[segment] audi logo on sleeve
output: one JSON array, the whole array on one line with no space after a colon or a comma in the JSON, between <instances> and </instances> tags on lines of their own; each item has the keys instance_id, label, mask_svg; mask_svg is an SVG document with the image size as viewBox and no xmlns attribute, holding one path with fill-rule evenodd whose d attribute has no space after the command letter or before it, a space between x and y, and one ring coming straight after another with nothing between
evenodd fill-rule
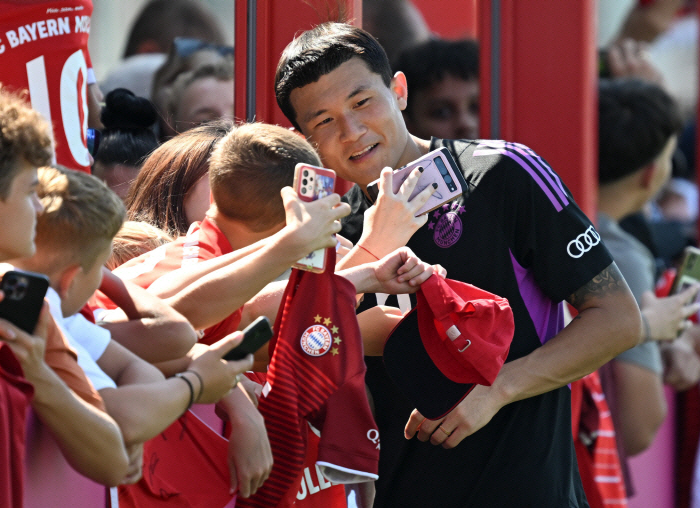
<instances>
[{"instance_id":1,"label":"audi logo on sleeve","mask_svg":"<svg viewBox=\"0 0 700 508\"><path fill-rule=\"evenodd\" d=\"M571 258L580 258L587 252L600 243L601 238L593 226L590 226L584 233L580 234L573 240L568 243L567 248L567 252Z\"/></svg>"}]
</instances>

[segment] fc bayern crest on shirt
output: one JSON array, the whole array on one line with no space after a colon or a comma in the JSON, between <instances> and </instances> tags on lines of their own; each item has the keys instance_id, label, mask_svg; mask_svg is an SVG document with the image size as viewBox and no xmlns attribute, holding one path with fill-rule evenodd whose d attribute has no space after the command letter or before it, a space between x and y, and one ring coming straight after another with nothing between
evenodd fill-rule
<instances>
[{"instance_id":1,"label":"fc bayern crest on shirt","mask_svg":"<svg viewBox=\"0 0 700 508\"><path fill-rule=\"evenodd\" d=\"M302 350L307 354L314 357L318 357L324 355L331 349L332 339L330 331L324 326L320 324L316 324L307 328L302 335L300 342Z\"/></svg>"},{"instance_id":2,"label":"fc bayern crest on shirt","mask_svg":"<svg viewBox=\"0 0 700 508\"><path fill-rule=\"evenodd\" d=\"M428 224L428 228L434 231L433 238L437 246L444 248L448 248L455 244L462 236L463 226L460 216L466 210L457 202L445 204L430 214L430 220Z\"/></svg>"}]
</instances>

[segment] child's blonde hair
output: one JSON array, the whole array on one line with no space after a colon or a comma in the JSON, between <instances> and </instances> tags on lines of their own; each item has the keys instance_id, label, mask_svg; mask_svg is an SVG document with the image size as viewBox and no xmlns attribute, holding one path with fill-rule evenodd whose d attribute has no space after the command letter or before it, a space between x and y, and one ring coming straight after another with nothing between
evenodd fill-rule
<instances>
[{"instance_id":1,"label":"child's blonde hair","mask_svg":"<svg viewBox=\"0 0 700 508\"><path fill-rule=\"evenodd\" d=\"M52 254L52 259L47 261L54 266L47 266L46 270L55 270L59 264L79 264L85 269L91 269L99 255L110 243L122 225L125 215L125 209L121 199L100 180L88 174L62 167L47 166L38 169L39 183L38 194L45 211L37 218L36 237L37 250Z\"/></svg>"},{"instance_id":2,"label":"child's blonde hair","mask_svg":"<svg viewBox=\"0 0 700 508\"><path fill-rule=\"evenodd\" d=\"M146 222L138 221L126 221L118 232L113 241L112 253L106 264L107 269L112 270L133 258L137 257L156 248L173 241L173 237L169 235L164 231Z\"/></svg>"}]
</instances>

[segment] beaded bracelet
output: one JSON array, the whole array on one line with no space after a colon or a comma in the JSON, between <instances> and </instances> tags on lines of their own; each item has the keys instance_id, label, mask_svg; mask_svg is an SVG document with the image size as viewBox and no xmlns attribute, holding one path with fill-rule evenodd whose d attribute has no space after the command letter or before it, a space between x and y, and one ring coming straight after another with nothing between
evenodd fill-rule
<instances>
[{"instance_id":1,"label":"beaded bracelet","mask_svg":"<svg viewBox=\"0 0 700 508\"><path fill-rule=\"evenodd\" d=\"M176 373L174 377L181 379L186 382L189 388L190 396L189 402L187 406L187 407L183 413L190 409L192 406L194 402L194 388L192 382L185 376L183 372L179 372L181 373Z\"/></svg>"},{"instance_id":2,"label":"beaded bracelet","mask_svg":"<svg viewBox=\"0 0 700 508\"><path fill-rule=\"evenodd\" d=\"M189 372L194 374L198 379L200 383L200 390L194 402L197 403L200 399L202 395L204 388L204 383L202 378L200 374L197 372L193 370L187 370L183 372Z\"/></svg>"}]
</instances>

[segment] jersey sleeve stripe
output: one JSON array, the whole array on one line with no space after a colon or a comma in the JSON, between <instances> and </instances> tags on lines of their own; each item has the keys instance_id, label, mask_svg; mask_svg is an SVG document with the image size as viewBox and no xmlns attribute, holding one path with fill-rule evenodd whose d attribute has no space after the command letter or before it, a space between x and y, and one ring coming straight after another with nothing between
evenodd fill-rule
<instances>
[{"instance_id":1,"label":"jersey sleeve stripe","mask_svg":"<svg viewBox=\"0 0 700 508\"><path fill-rule=\"evenodd\" d=\"M569 204L567 194L561 181L556 173L551 168L548 164L544 162L540 156L536 154L533 150L526 146L518 143L507 143L507 147L512 147L513 149L526 156L533 166L540 169L541 172L562 201L565 206Z\"/></svg>"},{"instance_id":2,"label":"jersey sleeve stripe","mask_svg":"<svg viewBox=\"0 0 700 508\"><path fill-rule=\"evenodd\" d=\"M502 148L490 146L488 144L482 143L473 154L474 157L488 155L493 155L497 154L509 157L518 163L522 168L526 170L552 203L557 212L561 211L568 203L565 196L560 196L558 199L559 192L557 191L558 187L551 182L551 178L549 178L547 172L543 171L542 167L530 159L533 163L534 167L530 165L511 149L503 145ZM550 183L555 190L557 196L555 196L549 186L542 180L541 176L545 177ZM487 149L480 149L481 145L487 147Z\"/></svg>"}]
</instances>

